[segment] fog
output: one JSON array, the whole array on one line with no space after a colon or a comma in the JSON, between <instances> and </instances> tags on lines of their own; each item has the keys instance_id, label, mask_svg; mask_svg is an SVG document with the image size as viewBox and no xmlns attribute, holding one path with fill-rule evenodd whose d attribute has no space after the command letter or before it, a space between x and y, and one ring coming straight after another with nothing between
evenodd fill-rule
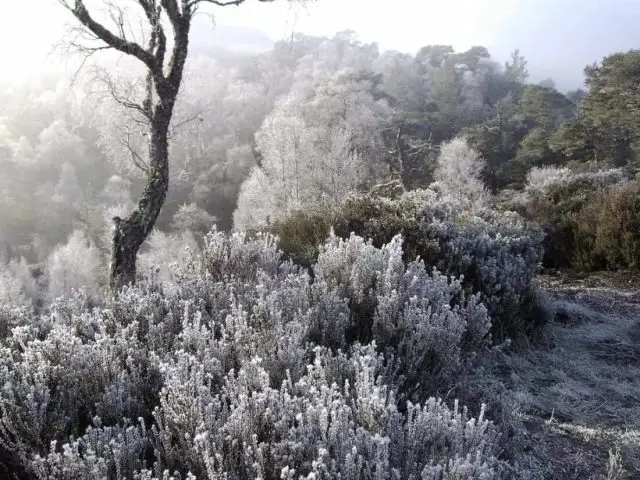
<instances>
[{"instance_id":1,"label":"fog","mask_svg":"<svg viewBox=\"0 0 640 480\"><path fill-rule=\"evenodd\" d=\"M320 0L301 7L282 1L273 3L252 2L238 7L215 10L215 22L223 32L202 28L195 42L199 44L261 50L269 48L270 43L287 38L294 32L320 36L331 36L340 31L353 29L364 42L377 42L381 48L411 53L428 44L452 45L458 51L467 49L474 45L485 45L495 58L504 61L515 48L519 48L528 60L532 80L554 79L559 89L564 91L581 87L583 66L600 60L609 53L635 48L640 42L637 26L640 22L640 0L634 0L458 0L442 1L396 0L392 2L359 0ZM3 63L2 80L24 78L69 61L52 48L64 38L64 26L69 21L68 14L53 0L25 0L21 2L2 0L0 4L0 57ZM213 27L214 23L209 16L214 10L208 7L200 18L201 23Z\"/></svg>"}]
</instances>

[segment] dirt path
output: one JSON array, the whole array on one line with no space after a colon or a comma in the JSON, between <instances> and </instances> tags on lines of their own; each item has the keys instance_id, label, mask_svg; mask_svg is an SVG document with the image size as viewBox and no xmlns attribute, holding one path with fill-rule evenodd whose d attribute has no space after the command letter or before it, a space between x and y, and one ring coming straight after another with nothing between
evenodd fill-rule
<instances>
[{"instance_id":1,"label":"dirt path","mask_svg":"<svg viewBox=\"0 0 640 480\"><path fill-rule=\"evenodd\" d=\"M603 276L586 280L543 277L539 280L555 309L556 315L545 345L535 347L520 356L507 355L503 357L509 388L515 392L525 412L524 422L527 432L524 460L536 474L531 478L550 479L640 479L640 283L634 278Z\"/></svg>"}]
</instances>

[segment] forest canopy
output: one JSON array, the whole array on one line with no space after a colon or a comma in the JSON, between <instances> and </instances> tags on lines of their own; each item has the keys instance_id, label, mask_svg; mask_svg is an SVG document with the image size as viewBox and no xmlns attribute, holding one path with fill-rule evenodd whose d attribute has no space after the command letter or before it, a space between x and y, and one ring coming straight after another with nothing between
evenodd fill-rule
<instances>
[{"instance_id":1,"label":"forest canopy","mask_svg":"<svg viewBox=\"0 0 640 480\"><path fill-rule=\"evenodd\" d=\"M526 84L526 61L517 51L505 66L493 61L487 49L478 46L460 54L445 46L425 46L414 56L393 52L380 52L375 44L363 44L349 31L328 39L299 35L264 54L215 57L195 53L187 61L184 85L177 106L170 142L171 188L157 228L170 232L174 216L188 204L216 220L220 229L231 229L235 212L239 225L280 215L309 202L335 202L349 191L366 190L390 175L399 175L407 188L425 187L432 181L440 144L463 134L487 162L482 174L486 186L494 193L508 186L522 186L529 168L583 162L620 166L633 165L636 140L634 89L630 79L640 54L634 51L611 56L601 64L586 69L587 92L560 93L551 86ZM105 230L115 211L125 211L141 189L141 178L132 161L132 148L143 157L146 139L129 112L92 86L92 74L86 71L71 90L65 78L48 77L4 89L0 130L3 203L0 241L9 258L26 256L30 262L43 261L78 228L99 248L105 248ZM137 88L135 72L114 67L114 76L124 90ZM623 106L618 100L621 90L631 95Z\"/></svg>"}]
</instances>

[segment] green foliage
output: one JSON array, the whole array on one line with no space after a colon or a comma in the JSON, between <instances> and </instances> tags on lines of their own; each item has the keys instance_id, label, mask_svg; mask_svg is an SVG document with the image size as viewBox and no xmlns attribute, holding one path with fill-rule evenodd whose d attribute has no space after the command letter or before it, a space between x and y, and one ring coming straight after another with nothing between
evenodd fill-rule
<instances>
[{"instance_id":1,"label":"green foliage","mask_svg":"<svg viewBox=\"0 0 640 480\"><path fill-rule=\"evenodd\" d=\"M530 85L525 88L519 105L519 111L529 131L520 142L516 157L516 162L526 167L525 171L534 166L564 163L564 158L556 153L551 147L551 141L553 133L562 124L573 117L575 105L563 95L554 89ZM525 179L520 177L520 181Z\"/></svg>"},{"instance_id":2,"label":"green foliage","mask_svg":"<svg viewBox=\"0 0 640 480\"><path fill-rule=\"evenodd\" d=\"M437 251L430 253L430 249L436 247L429 239L421 236L419 225L420 212L416 205L404 197L396 202L368 196L352 196L341 205L334 208L317 208L310 210L296 212L288 218L271 225L268 230L279 238L279 246L286 257L297 263L307 266L315 262L319 251L319 247L328 237L332 228L339 237L348 239L352 232L372 240L374 246L380 247L389 241L397 234L402 234L405 239L403 251L405 260L413 260L419 256L429 264L434 261Z\"/></svg>"},{"instance_id":3,"label":"green foliage","mask_svg":"<svg viewBox=\"0 0 640 480\"><path fill-rule=\"evenodd\" d=\"M626 185L620 186L600 195L584 207L575 218L574 226L575 230L576 253L575 266L586 271L602 268L615 269L638 269L640 265L640 183L632 182Z\"/></svg>"},{"instance_id":4,"label":"green foliage","mask_svg":"<svg viewBox=\"0 0 640 480\"><path fill-rule=\"evenodd\" d=\"M468 141L481 153L487 164L484 174L485 183L490 189L492 193L496 193L499 189L521 177L522 173L517 173L516 165L512 160L516 155L519 143L526 132L526 127L521 117L518 113L518 107L514 100L514 95L510 92L503 98L498 99L492 106L491 115L483 124L467 129L466 134Z\"/></svg>"},{"instance_id":5,"label":"green foliage","mask_svg":"<svg viewBox=\"0 0 640 480\"><path fill-rule=\"evenodd\" d=\"M291 216L284 220L276 222L268 228L279 240L279 247L284 253L284 257L300 265L309 266L316 260L319 253L319 247L329 235L332 226L336 224L337 214L334 208L316 209L312 212L306 211L296 211Z\"/></svg>"},{"instance_id":6,"label":"green foliage","mask_svg":"<svg viewBox=\"0 0 640 480\"><path fill-rule=\"evenodd\" d=\"M554 150L561 151L572 156L586 155L587 159L593 158L599 162L618 167L633 164L636 160L637 143L640 138L640 92L638 88L638 78L640 78L640 50L632 50L625 53L616 53L605 58L601 63L590 66L585 69L586 83L589 89L579 102L579 117L561 128L553 138Z\"/></svg>"},{"instance_id":7,"label":"green foliage","mask_svg":"<svg viewBox=\"0 0 640 480\"><path fill-rule=\"evenodd\" d=\"M529 75L527 68L527 61L524 56L521 55L518 49L517 49L512 52L510 61L505 63L505 75L509 80L523 84L525 83Z\"/></svg>"},{"instance_id":8,"label":"green foliage","mask_svg":"<svg viewBox=\"0 0 640 480\"><path fill-rule=\"evenodd\" d=\"M596 150L595 139L589 134L587 129L582 120L578 118L569 120L561 125L549 138L549 147L552 152L560 154L570 160L577 160L583 162L595 160L596 156Z\"/></svg>"},{"instance_id":9,"label":"green foliage","mask_svg":"<svg viewBox=\"0 0 640 480\"><path fill-rule=\"evenodd\" d=\"M572 174L568 169L546 168L532 171L529 175L529 183L525 191L525 199L519 209L531 219L543 225L546 232L544 266L552 268L562 268L570 266L579 271L587 272L601 269L638 268L638 249L640 245L639 227L640 191L638 181L626 182L624 171L620 169Z\"/></svg>"}]
</instances>

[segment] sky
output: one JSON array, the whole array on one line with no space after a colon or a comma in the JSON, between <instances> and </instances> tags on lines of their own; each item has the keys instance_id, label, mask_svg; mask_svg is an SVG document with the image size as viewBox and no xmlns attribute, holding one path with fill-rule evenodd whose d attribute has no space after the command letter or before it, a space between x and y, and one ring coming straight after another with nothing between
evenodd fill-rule
<instances>
[{"instance_id":1,"label":"sky","mask_svg":"<svg viewBox=\"0 0 640 480\"><path fill-rule=\"evenodd\" d=\"M569 88L580 85L583 67L612 52L640 47L640 0L317 0L303 7L292 7L284 0L269 3L249 0L239 7L203 7L203 11L214 12L217 24L247 27L263 31L273 40L286 38L294 31L314 35L330 35L343 30L355 30L363 42L375 41L383 48L415 53L421 46L431 44L453 45L459 51L474 45L485 45L498 60L506 59L513 49L519 48L528 60L533 79L554 78L560 87ZM52 46L64 38L64 26L71 18L54 0L0 0L0 62L22 77L27 77L60 59L59 55L51 56ZM134 0L114 0L119 3L131 4Z\"/></svg>"},{"instance_id":2,"label":"sky","mask_svg":"<svg viewBox=\"0 0 640 480\"><path fill-rule=\"evenodd\" d=\"M457 49L465 49L471 46L488 42L501 23L515 10L520 0L329 0L318 0L301 7L293 8L285 2L274 4L256 2L246 8L234 8L220 9L217 15L219 23L250 26L263 30L272 38L284 37L292 29L314 35L331 35L338 31L355 30L363 41L378 43L382 48L413 52L422 46L432 43L453 45Z\"/></svg>"}]
</instances>

